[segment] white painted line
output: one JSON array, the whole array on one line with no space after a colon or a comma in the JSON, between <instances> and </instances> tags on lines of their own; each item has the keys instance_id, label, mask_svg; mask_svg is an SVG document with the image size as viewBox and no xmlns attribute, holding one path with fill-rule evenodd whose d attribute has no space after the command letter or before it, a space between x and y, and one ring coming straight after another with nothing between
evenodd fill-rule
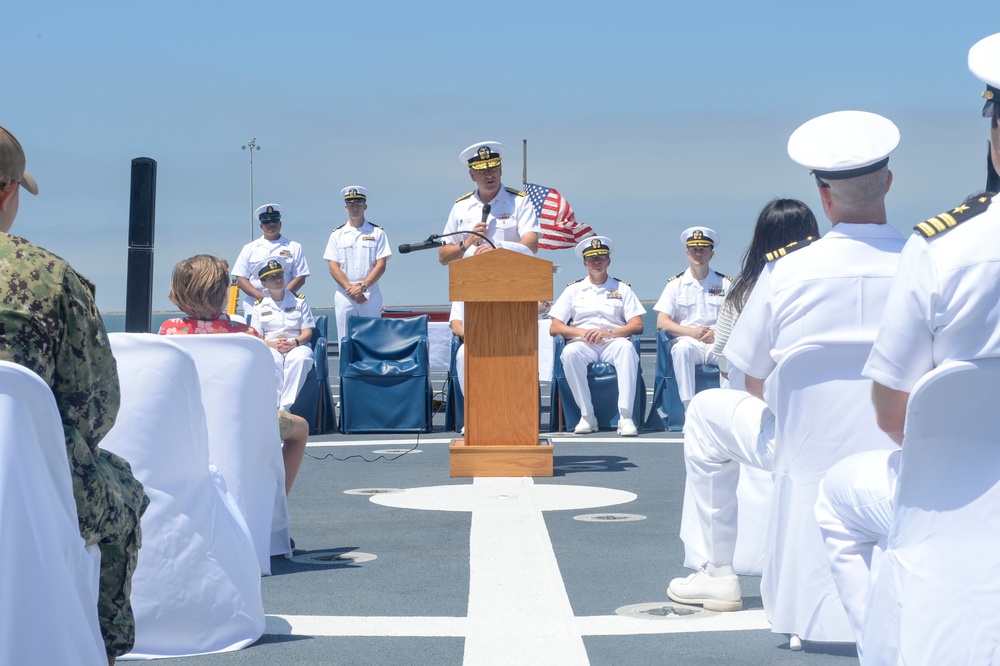
<instances>
[{"instance_id":1,"label":"white painted line","mask_svg":"<svg viewBox=\"0 0 1000 666\"><path fill-rule=\"evenodd\" d=\"M467 636L465 641L464 664L590 664L582 638L574 623L574 616L542 514L532 492L534 484L532 478L475 478L474 486L486 490L473 509L470 543L470 587Z\"/></svg>"},{"instance_id":2,"label":"white painted line","mask_svg":"<svg viewBox=\"0 0 1000 666\"><path fill-rule=\"evenodd\" d=\"M420 438L419 443L414 437L407 439L342 440L322 441L311 441L307 443L307 448L318 447L348 447L371 446L381 446L390 445L401 448L410 448L415 445L434 444L449 444L452 439L430 438Z\"/></svg>"},{"instance_id":3,"label":"white painted line","mask_svg":"<svg viewBox=\"0 0 1000 666\"><path fill-rule=\"evenodd\" d=\"M470 627L470 619L462 617L432 616L403 617L399 616L323 616L267 615L265 633L271 635L290 635L320 637L465 637ZM581 636L609 636L675 634L770 630L771 626L763 610L749 610L737 612L713 614L690 619L645 619L618 615L577 617L572 619L573 630Z\"/></svg>"},{"instance_id":4,"label":"white painted line","mask_svg":"<svg viewBox=\"0 0 1000 666\"><path fill-rule=\"evenodd\" d=\"M577 628L582 635L593 636L605 636L655 634L669 634L763 630L770 630L771 626L763 609L712 614L684 619L646 619L621 615L601 616L587 616L575 618Z\"/></svg>"},{"instance_id":5,"label":"white painted line","mask_svg":"<svg viewBox=\"0 0 1000 666\"><path fill-rule=\"evenodd\" d=\"M436 637L462 637L466 634L467 619L459 617L335 616L311 616L267 615L265 633L273 635L294 635L319 637L348 636L413 636Z\"/></svg>"}]
</instances>

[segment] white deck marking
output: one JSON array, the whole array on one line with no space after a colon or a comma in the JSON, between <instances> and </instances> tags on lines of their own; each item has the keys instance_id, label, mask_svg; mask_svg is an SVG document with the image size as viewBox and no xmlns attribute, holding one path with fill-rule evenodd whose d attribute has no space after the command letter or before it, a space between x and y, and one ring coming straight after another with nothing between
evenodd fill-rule
<instances>
[{"instance_id":1,"label":"white deck marking","mask_svg":"<svg viewBox=\"0 0 1000 666\"><path fill-rule=\"evenodd\" d=\"M409 637L465 637L468 630L469 619L462 617L432 616L427 617L407 616L323 616L267 615L265 633L271 635L295 635L321 637L377 637L386 636ZM572 622L581 636L614 636L770 630L764 611L760 609L709 615L686 619L646 619L617 615L576 617Z\"/></svg>"},{"instance_id":2,"label":"white deck marking","mask_svg":"<svg viewBox=\"0 0 1000 666\"><path fill-rule=\"evenodd\" d=\"M421 437L418 443L415 437L406 438L358 440L341 439L325 441L311 441L307 443L307 447L355 447L392 445L398 447L408 447L418 444L450 444L452 438L427 438ZM552 437L546 433L542 433L540 437L547 437L555 443L598 444L683 444L682 433L677 433L677 437L645 437L634 439L624 439L620 437L610 437L568 436Z\"/></svg>"}]
</instances>

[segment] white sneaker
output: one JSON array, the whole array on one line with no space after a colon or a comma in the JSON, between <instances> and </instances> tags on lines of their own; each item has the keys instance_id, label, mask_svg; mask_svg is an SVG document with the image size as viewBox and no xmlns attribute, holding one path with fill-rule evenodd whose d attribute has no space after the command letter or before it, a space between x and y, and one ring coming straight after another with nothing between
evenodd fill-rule
<instances>
[{"instance_id":1,"label":"white sneaker","mask_svg":"<svg viewBox=\"0 0 1000 666\"><path fill-rule=\"evenodd\" d=\"M737 611L742 609L742 601L739 580L736 575L713 576L709 575L703 566L700 570L684 578L676 578L671 581L666 592L670 599L678 603L703 606L707 610L719 612Z\"/></svg>"},{"instance_id":2,"label":"white sneaker","mask_svg":"<svg viewBox=\"0 0 1000 666\"><path fill-rule=\"evenodd\" d=\"M583 415L574 430L574 434L585 434L598 431L598 424L595 416L591 416Z\"/></svg>"},{"instance_id":3,"label":"white sneaker","mask_svg":"<svg viewBox=\"0 0 1000 666\"><path fill-rule=\"evenodd\" d=\"M624 417L620 417L618 424L617 432L620 436L627 437L636 437L638 433L636 426L631 418Z\"/></svg>"}]
</instances>

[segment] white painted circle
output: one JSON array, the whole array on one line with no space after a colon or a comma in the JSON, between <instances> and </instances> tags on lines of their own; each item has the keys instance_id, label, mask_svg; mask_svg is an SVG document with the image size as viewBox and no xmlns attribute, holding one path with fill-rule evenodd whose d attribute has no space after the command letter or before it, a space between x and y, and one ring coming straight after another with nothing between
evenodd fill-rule
<instances>
[{"instance_id":1,"label":"white painted circle","mask_svg":"<svg viewBox=\"0 0 1000 666\"><path fill-rule=\"evenodd\" d=\"M530 500L540 511L575 510L622 504L635 500L637 496L633 493L621 490L597 487L547 484L529 484L511 483L508 491L495 484L461 484L408 489L397 493L372 495L370 501L385 506L423 510L460 511L471 511L498 502L512 501L531 496Z\"/></svg>"}]
</instances>

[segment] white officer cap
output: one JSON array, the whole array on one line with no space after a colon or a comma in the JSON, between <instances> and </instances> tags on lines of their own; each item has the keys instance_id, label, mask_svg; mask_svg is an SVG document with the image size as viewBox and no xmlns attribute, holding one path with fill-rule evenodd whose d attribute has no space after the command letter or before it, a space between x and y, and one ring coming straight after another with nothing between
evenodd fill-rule
<instances>
[{"instance_id":1,"label":"white officer cap","mask_svg":"<svg viewBox=\"0 0 1000 666\"><path fill-rule=\"evenodd\" d=\"M686 229L681 233L680 238L681 242L687 247L706 247L710 249L714 249L714 244L718 242L719 236L717 232L707 227L701 226L694 226Z\"/></svg>"},{"instance_id":2,"label":"white officer cap","mask_svg":"<svg viewBox=\"0 0 1000 666\"><path fill-rule=\"evenodd\" d=\"M583 258L594 256L610 256L613 249L613 243L608 237L597 235L593 235L579 242L576 247L575 252L578 257Z\"/></svg>"},{"instance_id":3,"label":"white officer cap","mask_svg":"<svg viewBox=\"0 0 1000 666\"><path fill-rule=\"evenodd\" d=\"M260 206L254 212L254 217L262 224L266 222L281 221L281 215L283 208L278 204L271 203Z\"/></svg>"},{"instance_id":4,"label":"white officer cap","mask_svg":"<svg viewBox=\"0 0 1000 666\"><path fill-rule=\"evenodd\" d=\"M357 200L366 201L368 192L366 188L359 186L349 186L341 189L341 194L346 202Z\"/></svg>"},{"instance_id":5,"label":"white officer cap","mask_svg":"<svg viewBox=\"0 0 1000 666\"><path fill-rule=\"evenodd\" d=\"M970 50L968 56L968 63L970 71L978 78L987 84L987 90L981 94L986 100L983 110L983 116L988 117L992 116L994 104L1000 104L1000 32L978 41Z\"/></svg>"},{"instance_id":6,"label":"white officer cap","mask_svg":"<svg viewBox=\"0 0 1000 666\"><path fill-rule=\"evenodd\" d=\"M789 156L796 162L809 168L811 173L822 179L839 180L852 178L875 172L887 165L889 156L899 143L900 136L898 128L889 120L877 114L859 111L841 111L823 115L806 122L794 131L788 140L787 149Z\"/></svg>"},{"instance_id":7,"label":"white officer cap","mask_svg":"<svg viewBox=\"0 0 1000 666\"><path fill-rule=\"evenodd\" d=\"M473 144L461 152L460 157L460 161L463 165L475 170L483 170L491 167L495 167L501 165L501 159L505 151L505 147L500 143L493 141L484 141Z\"/></svg>"}]
</instances>

